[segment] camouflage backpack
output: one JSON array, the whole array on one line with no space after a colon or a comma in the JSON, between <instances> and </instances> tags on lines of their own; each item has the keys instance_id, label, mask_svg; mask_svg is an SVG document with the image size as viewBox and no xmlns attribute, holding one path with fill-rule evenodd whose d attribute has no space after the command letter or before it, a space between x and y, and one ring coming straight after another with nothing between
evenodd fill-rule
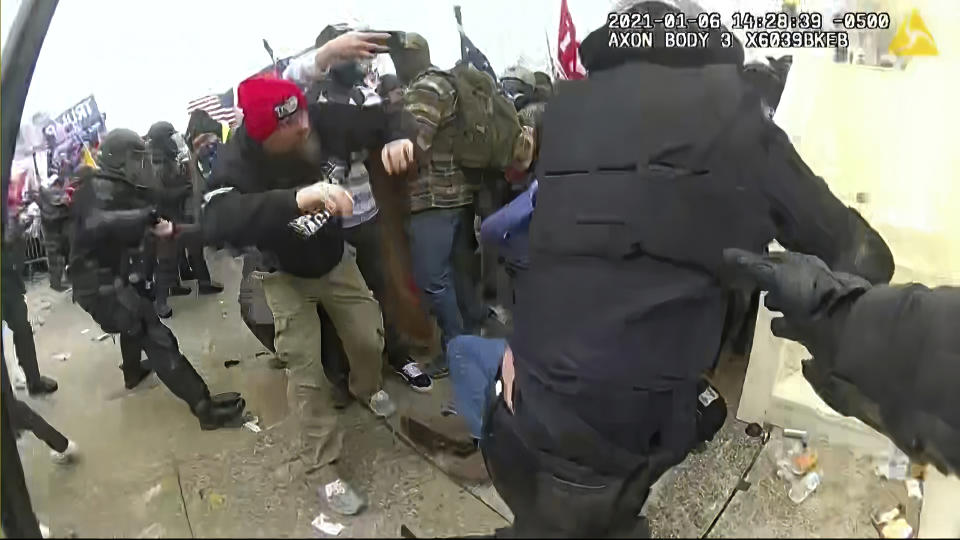
<instances>
[{"instance_id":1,"label":"camouflage backpack","mask_svg":"<svg viewBox=\"0 0 960 540\"><path fill-rule=\"evenodd\" d=\"M514 146L521 131L519 120L514 105L499 92L493 79L467 62L460 62L449 71L430 70L448 78L456 89L457 97L455 129L456 133L453 143L453 154L458 164L464 168L505 170L514 159Z\"/></svg>"}]
</instances>

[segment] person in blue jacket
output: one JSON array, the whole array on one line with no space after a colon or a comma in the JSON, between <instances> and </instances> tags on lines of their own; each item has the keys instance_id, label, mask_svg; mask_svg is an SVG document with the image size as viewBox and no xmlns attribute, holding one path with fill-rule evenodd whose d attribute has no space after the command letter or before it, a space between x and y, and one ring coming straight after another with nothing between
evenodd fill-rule
<instances>
[{"instance_id":1,"label":"person in blue jacket","mask_svg":"<svg viewBox=\"0 0 960 540\"><path fill-rule=\"evenodd\" d=\"M456 410L467 424L473 437L477 440L481 438L484 416L491 399L496 395L496 383L499 379L504 359L512 360L512 354L505 339L493 338L461 334L448 343L447 354ZM495 247L504 260L511 277L519 280L528 265L528 231L536 200L538 184L535 179L526 191L481 223L480 239L484 245Z\"/></svg>"},{"instance_id":2,"label":"person in blue jacket","mask_svg":"<svg viewBox=\"0 0 960 540\"><path fill-rule=\"evenodd\" d=\"M508 366L512 361L512 355L505 339L484 337L472 335L461 335L451 340L446 352L454 394L454 401L457 412L467 424L473 437L478 441L481 437L484 416L492 399L496 394L496 384L500 377L502 368L506 359ZM498 254L514 284L522 278L524 270L529 267L529 228L536 202L538 182L533 178L526 189L505 206L489 216L481 223L480 242ZM543 102L526 106L519 114L522 124L534 128L534 158L528 170L534 170L544 109ZM527 177L527 172L511 171Z\"/></svg>"}]
</instances>

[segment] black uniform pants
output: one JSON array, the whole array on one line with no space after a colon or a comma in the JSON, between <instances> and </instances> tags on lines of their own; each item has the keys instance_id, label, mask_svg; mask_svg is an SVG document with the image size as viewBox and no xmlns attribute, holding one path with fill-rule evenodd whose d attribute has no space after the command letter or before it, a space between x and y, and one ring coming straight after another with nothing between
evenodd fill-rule
<instances>
[{"instance_id":1,"label":"black uniform pants","mask_svg":"<svg viewBox=\"0 0 960 540\"><path fill-rule=\"evenodd\" d=\"M178 251L179 273L182 279L196 279L199 284L211 283L211 276L203 252L202 240L196 238L182 239Z\"/></svg>"},{"instance_id":2,"label":"black uniform pants","mask_svg":"<svg viewBox=\"0 0 960 540\"><path fill-rule=\"evenodd\" d=\"M176 242L172 239L162 239L149 235L144 245L143 258L143 272L152 282L152 293L158 304L165 304L169 295L170 287L179 285L179 276L178 261L176 249Z\"/></svg>"},{"instance_id":3,"label":"black uniform pants","mask_svg":"<svg viewBox=\"0 0 960 540\"><path fill-rule=\"evenodd\" d=\"M8 538L41 538L38 522L33 510L29 493L26 486L18 448L16 444L14 433L13 407L11 405L15 399L4 360L0 366L0 428L0 468L3 472L0 476L0 521L4 535ZM1 343L0 345L0 360L3 359Z\"/></svg>"},{"instance_id":4,"label":"black uniform pants","mask_svg":"<svg viewBox=\"0 0 960 540\"><path fill-rule=\"evenodd\" d=\"M119 333L122 358L121 368L126 376L134 376L141 371L141 351L146 353L150 367L155 371L162 382L178 397L187 403L193 412L198 404L209 397L209 391L204 381L189 362L180 352L177 340L172 331L160 321L149 298L144 297L132 286L126 285L110 293L77 296L77 301L107 333Z\"/></svg>"},{"instance_id":5,"label":"black uniform pants","mask_svg":"<svg viewBox=\"0 0 960 540\"><path fill-rule=\"evenodd\" d=\"M155 295L158 303L166 303L169 293L170 288L179 285L179 252L177 240L173 238L157 238L155 241L156 270L155 271Z\"/></svg>"},{"instance_id":6,"label":"black uniform pants","mask_svg":"<svg viewBox=\"0 0 960 540\"><path fill-rule=\"evenodd\" d=\"M6 290L11 292L0 295L2 303L2 320L7 323L13 334L13 339L17 358L24 371L28 385L39 383L40 375L32 327L29 321L28 311L24 295L15 291L19 288L11 284ZM3 276L9 279L22 279L12 271L10 276Z\"/></svg>"},{"instance_id":7,"label":"black uniform pants","mask_svg":"<svg viewBox=\"0 0 960 540\"><path fill-rule=\"evenodd\" d=\"M69 251L68 219L60 219L46 220L42 219L41 224L44 240L44 245L48 262L49 280L52 288L61 288Z\"/></svg>"},{"instance_id":8,"label":"black uniform pants","mask_svg":"<svg viewBox=\"0 0 960 540\"><path fill-rule=\"evenodd\" d=\"M695 388L687 385L681 391L650 393L631 401L636 405L646 404L646 409L624 409L631 400L611 408L606 404L588 405L585 414L578 414L551 403L532 404L521 394L515 394L515 415L510 412L501 398L497 399L485 422L481 447L493 485L515 515L512 526L497 532L500 537L649 537L647 521L639 515L652 485L670 467L682 461L693 444L695 419ZM633 423L630 433L619 433L621 440L614 442L599 435L617 423L624 427ZM527 405L538 414L552 415L554 420L542 423L524 416ZM576 461L560 455L578 455ZM556 408L546 413L543 406Z\"/></svg>"},{"instance_id":9,"label":"black uniform pants","mask_svg":"<svg viewBox=\"0 0 960 540\"><path fill-rule=\"evenodd\" d=\"M9 406L15 431L29 430L39 439L46 443L49 448L58 452L64 452L67 448L69 442L67 438L52 426L41 416L25 403L13 397L10 403L5 405Z\"/></svg>"},{"instance_id":10,"label":"black uniform pants","mask_svg":"<svg viewBox=\"0 0 960 540\"><path fill-rule=\"evenodd\" d=\"M345 240L356 249L356 262L365 282L381 306L381 314L385 298L386 281L383 269L379 215L361 224L344 230ZM340 339L330 318L318 303L318 311L322 327L321 358L325 375L331 383L346 388L349 378L349 364ZM400 333L392 322L384 318L384 348L388 361L393 368L398 370L409 361L409 349L403 341Z\"/></svg>"}]
</instances>

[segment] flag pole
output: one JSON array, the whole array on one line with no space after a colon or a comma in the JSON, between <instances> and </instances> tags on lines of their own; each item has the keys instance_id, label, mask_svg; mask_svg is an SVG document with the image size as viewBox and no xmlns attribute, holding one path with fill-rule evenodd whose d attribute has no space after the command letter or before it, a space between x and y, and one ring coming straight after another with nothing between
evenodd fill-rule
<instances>
[{"instance_id":1,"label":"flag pole","mask_svg":"<svg viewBox=\"0 0 960 540\"><path fill-rule=\"evenodd\" d=\"M277 71L277 62L275 58L273 49L269 44L266 38L262 38L262 43L264 48L268 54L274 67L274 71Z\"/></svg>"},{"instance_id":2,"label":"flag pole","mask_svg":"<svg viewBox=\"0 0 960 540\"><path fill-rule=\"evenodd\" d=\"M455 5L454 8L455 19L456 19L458 29L461 33L463 31L461 11L461 7L459 5Z\"/></svg>"},{"instance_id":3,"label":"flag pole","mask_svg":"<svg viewBox=\"0 0 960 540\"><path fill-rule=\"evenodd\" d=\"M545 38L547 55L550 63L551 70L554 76L554 80L558 80L558 71L551 52L551 45L549 40L549 36L545 27L544 30L544 34Z\"/></svg>"},{"instance_id":4,"label":"flag pole","mask_svg":"<svg viewBox=\"0 0 960 540\"><path fill-rule=\"evenodd\" d=\"M459 5L454 5L454 13L457 25L457 29L460 36L461 61L467 60L466 56L466 52L464 44L464 30L462 25L461 8Z\"/></svg>"}]
</instances>

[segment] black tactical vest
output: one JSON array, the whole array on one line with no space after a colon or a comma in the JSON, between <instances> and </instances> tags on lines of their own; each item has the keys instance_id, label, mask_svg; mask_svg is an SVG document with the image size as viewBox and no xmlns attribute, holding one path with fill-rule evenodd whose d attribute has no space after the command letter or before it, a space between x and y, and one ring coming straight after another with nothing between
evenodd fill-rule
<instances>
[{"instance_id":1,"label":"black tactical vest","mask_svg":"<svg viewBox=\"0 0 960 540\"><path fill-rule=\"evenodd\" d=\"M746 156L758 154L762 127L757 97L748 94L735 65L676 68L636 62L592 74L589 80L567 83L547 108L537 173L540 189L530 231L531 267L522 292L518 293L514 347L518 357L518 369L524 368L558 391L569 393L601 392L610 387L656 389L695 379L716 358L727 303L717 277L724 247L739 247L760 252L773 238L775 230L768 204L758 186L762 173L748 168Z\"/></svg>"}]
</instances>

